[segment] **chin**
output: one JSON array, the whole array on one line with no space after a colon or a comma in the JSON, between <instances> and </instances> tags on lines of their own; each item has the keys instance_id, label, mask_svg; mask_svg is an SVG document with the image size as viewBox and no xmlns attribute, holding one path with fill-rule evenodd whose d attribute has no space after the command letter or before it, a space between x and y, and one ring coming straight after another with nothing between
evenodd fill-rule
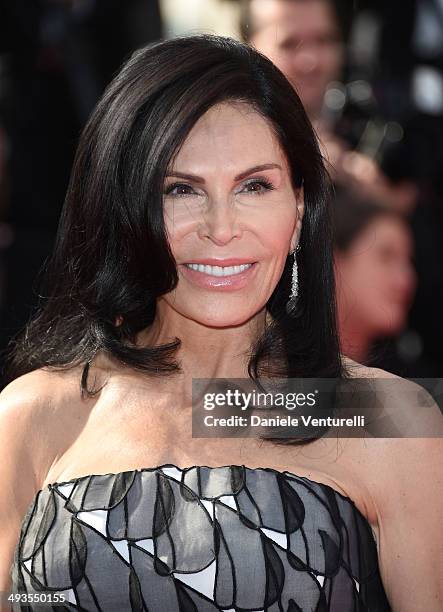
<instances>
[{"instance_id":1,"label":"chin","mask_svg":"<svg viewBox=\"0 0 443 612\"><path fill-rule=\"evenodd\" d=\"M388 337L398 335L404 328L407 321L403 318L392 318L389 322L385 322L385 324L380 326L380 333Z\"/></svg>"},{"instance_id":2,"label":"chin","mask_svg":"<svg viewBox=\"0 0 443 612\"><path fill-rule=\"evenodd\" d=\"M212 316L208 315L203 317L200 312L191 318L198 323L207 327L224 328L240 326L248 322L256 313L244 313L243 315L237 312L238 313L217 313Z\"/></svg>"},{"instance_id":3,"label":"chin","mask_svg":"<svg viewBox=\"0 0 443 612\"><path fill-rule=\"evenodd\" d=\"M235 319L231 318L216 318L203 320L199 319L194 319L199 323L208 327L221 328L219 329L226 328L230 328L240 326L244 324L248 321L250 317L243 319L236 317Z\"/></svg>"}]
</instances>

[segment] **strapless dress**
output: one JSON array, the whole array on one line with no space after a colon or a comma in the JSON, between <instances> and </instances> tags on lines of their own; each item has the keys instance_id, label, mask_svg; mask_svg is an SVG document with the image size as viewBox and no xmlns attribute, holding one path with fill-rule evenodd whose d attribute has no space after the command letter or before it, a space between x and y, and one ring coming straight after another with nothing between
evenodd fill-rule
<instances>
[{"instance_id":1,"label":"strapless dress","mask_svg":"<svg viewBox=\"0 0 443 612\"><path fill-rule=\"evenodd\" d=\"M37 593L44 591L64 594L64 603L53 603L51 610L80 610L90 612L211 612L215 611L312 612L383 612L391 610L380 577L376 543L369 522L350 499L329 486L292 473L271 468L250 468L243 465L178 467L172 463L156 467L99 475L89 475L50 484L36 494L23 519L11 569L12 592ZM13 604L12 610L44 610L31 602Z\"/></svg>"}]
</instances>

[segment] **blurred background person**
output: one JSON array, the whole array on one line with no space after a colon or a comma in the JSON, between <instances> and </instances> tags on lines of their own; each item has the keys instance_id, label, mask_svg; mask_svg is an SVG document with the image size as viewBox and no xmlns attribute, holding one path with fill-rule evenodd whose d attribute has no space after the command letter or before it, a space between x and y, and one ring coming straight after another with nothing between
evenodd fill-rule
<instances>
[{"instance_id":1,"label":"blurred background person","mask_svg":"<svg viewBox=\"0 0 443 612\"><path fill-rule=\"evenodd\" d=\"M423 365L409 362L402 350L401 333L407 327L408 315L416 290L416 274L413 264L413 239L411 231L404 217L382 204L373 201L361 199L358 195L340 191L334 202L335 262L337 306L341 347L344 354L359 362L379 367L385 364L407 376ZM397 340L389 347L380 341L391 337Z\"/></svg>"},{"instance_id":2,"label":"blurred background person","mask_svg":"<svg viewBox=\"0 0 443 612\"><path fill-rule=\"evenodd\" d=\"M329 84L341 78L345 57L345 48L342 29L332 0L250 0L243 3L241 31L244 38L277 65L298 92L311 121L321 121L325 93Z\"/></svg>"},{"instance_id":3,"label":"blurred background person","mask_svg":"<svg viewBox=\"0 0 443 612\"><path fill-rule=\"evenodd\" d=\"M417 196L417 189L412 181L399 190L382 169L377 159L381 148L389 144L389 140L398 138L399 126L386 124L381 117L374 124L373 115L379 113L369 82L359 79L346 83L348 70L347 42L352 28L352 4L333 0L243 0L240 27L243 39L269 57L282 71L297 91L318 133L325 157L329 163L329 170L335 182L364 190L368 197L373 197L401 210L411 210Z\"/></svg>"},{"instance_id":4,"label":"blurred background person","mask_svg":"<svg viewBox=\"0 0 443 612\"><path fill-rule=\"evenodd\" d=\"M434 40L433 68L442 65L443 29L434 28L432 24L441 12L440 0L397 2L354 2L342 0L243 0L241 4L240 28L243 39L271 58L286 75L297 90L317 130L332 178L337 186L370 200L375 200L404 215L411 229L416 247L417 292L403 337L404 351L411 363L428 363L427 376L443 376L443 327L440 313L443 308L443 268L435 266L443 239L443 212L441 186L442 146L436 142L431 153L423 128L433 126L435 134L442 134L442 115L438 113L438 79L434 69L434 81L416 76L422 74L417 48L417 31L423 47L428 36ZM443 84L441 104L443 109Z\"/></svg>"},{"instance_id":5,"label":"blurred background person","mask_svg":"<svg viewBox=\"0 0 443 612\"><path fill-rule=\"evenodd\" d=\"M406 212L413 232L415 244L415 262L418 278L417 292L409 317L409 331L403 339L404 349L411 359L427 365L417 371L417 376L443 377L443 327L441 316L443 309L443 268L440 264L443 242L443 2L439 0L393 0L387 3L380 0L360 0L358 10L354 17L348 56L349 72L355 78L362 78L371 82L372 89L386 121L397 123L401 128L402 137L396 145L385 149L380 161L384 170L399 187L398 192L403 188L407 200L407 191L413 182L417 188L417 197L410 207L406 201Z\"/></svg>"}]
</instances>

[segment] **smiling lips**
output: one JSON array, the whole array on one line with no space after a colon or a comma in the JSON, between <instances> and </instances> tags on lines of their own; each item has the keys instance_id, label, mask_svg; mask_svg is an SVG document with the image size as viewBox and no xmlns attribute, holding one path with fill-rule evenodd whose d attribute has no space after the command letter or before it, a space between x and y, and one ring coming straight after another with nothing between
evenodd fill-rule
<instances>
[{"instance_id":1,"label":"smiling lips","mask_svg":"<svg viewBox=\"0 0 443 612\"><path fill-rule=\"evenodd\" d=\"M233 266L217 266L198 264L191 263L189 264L183 264L191 269L200 272L214 276L223 277L235 275L245 271L253 265L249 263L241 265Z\"/></svg>"},{"instance_id":2,"label":"smiling lips","mask_svg":"<svg viewBox=\"0 0 443 612\"><path fill-rule=\"evenodd\" d=\"M214 259L196 260L182 264L182 269L185 276L194 283L204 288L220 289L227 290L236 290L245 286L249 280L256 267L257 262L250 260L235 258L221 260Z\"/></svg>"},{"instance_id":3,"label":"smiling lips","mask_svg":"<svg viewBox=\"0 0 443 612\"><path fill-rule=\"evenodd\" d=\"M242 258L229 258L223 259L207 258L205 259L198 259L185 263L184 265L193 270L203 273L215 276L226 276L235 275L245 271L255 263L253 260Z\"/></svg>"}]
</instances>

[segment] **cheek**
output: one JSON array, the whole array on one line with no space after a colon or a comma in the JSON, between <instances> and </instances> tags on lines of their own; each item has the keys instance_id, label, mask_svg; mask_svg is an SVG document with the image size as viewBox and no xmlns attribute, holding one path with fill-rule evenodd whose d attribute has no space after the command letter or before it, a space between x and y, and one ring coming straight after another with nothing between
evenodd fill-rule
<instances>
[{"instance_id":1,"label":"cheek","mask_svg":"<svg viewBox=\"0 0 443 612\"><path fill-rule=\"evenodd\" d=\"M297 202L291 194L272 201L268 204L257 208L252 219L251 216L251 226L253 225L257 234L267 241L271 242L276 245L286 245L287 241L291 239L297 224L298 217Z\"/></svg>"},{"instance_id":2,"label":"cheek","mask_svg":"<svg viewBox=\"0 0 443 612\"><path fill-rule=\"evenodd\" d=\"M394 315L395 309L390 296L392 284L392 274L376 261L372 261L365 265L358 268L354 278L354 293L361 307L370 319L379 320L389 319Z\"/></svg>"},{"instance_id":3,"label":"cheek","mask_svg":"<svg viewBox=\"0 0 443 612\"><path fill-rule=\"evenodd\" d=\"M164 222L167 235L172 248L185 237L194 231L199 224L195 222L201 217L196 209L184 203L182 204L171 204L164 208Z\"/></svg>"},{"instance_id":4,"label":"cheek","mask_svg":"<svg viewBox=\"0 0 443 612\"><path fill-rule=\"evenodd\" d=\"M338 51L333 49L329 49L323 56L323 61L322 63L324 68L325 76L330 79L338 77L341 69L342 63L342 54Z\"/></svg>"},{"instance_id":5,"label":"cheek","mask_svg":"<svg viewBox=\"0 0 443 612\"><path fill-rule=\"evenodd\" d=\"M292 74L298 70L296 70L297 62L294 62L292 58L286 53L279 53L275 58L274 62L284 74Z\"/></svg>"},{"instance_id":6,"label":"cheek","mask_svg":"<svg viewBox=\"0 0 443 612\"><path fill-rule=\"evenodd\" d=\"M292 215L283 215L281 216L276 216L271 219L264 218L261 223L256 225L256 232L260 237L260 241L274 251L287 251L293 233L295 228L296 218Z\"/></svg>"},{"instance_id":7,"label":"cheek","mask_svg":"<svg viewBox=\"0 0 443 612\"><path fill-rule=\"evenodd\" d=\"M356 255L350 260L349 265L345 267L343 280L352 294L354 299L363 304L372 304L379 299L381 287L383 286L382 279L378 267L372 258L361 255Z\"/></svg>"}]
</instances>

